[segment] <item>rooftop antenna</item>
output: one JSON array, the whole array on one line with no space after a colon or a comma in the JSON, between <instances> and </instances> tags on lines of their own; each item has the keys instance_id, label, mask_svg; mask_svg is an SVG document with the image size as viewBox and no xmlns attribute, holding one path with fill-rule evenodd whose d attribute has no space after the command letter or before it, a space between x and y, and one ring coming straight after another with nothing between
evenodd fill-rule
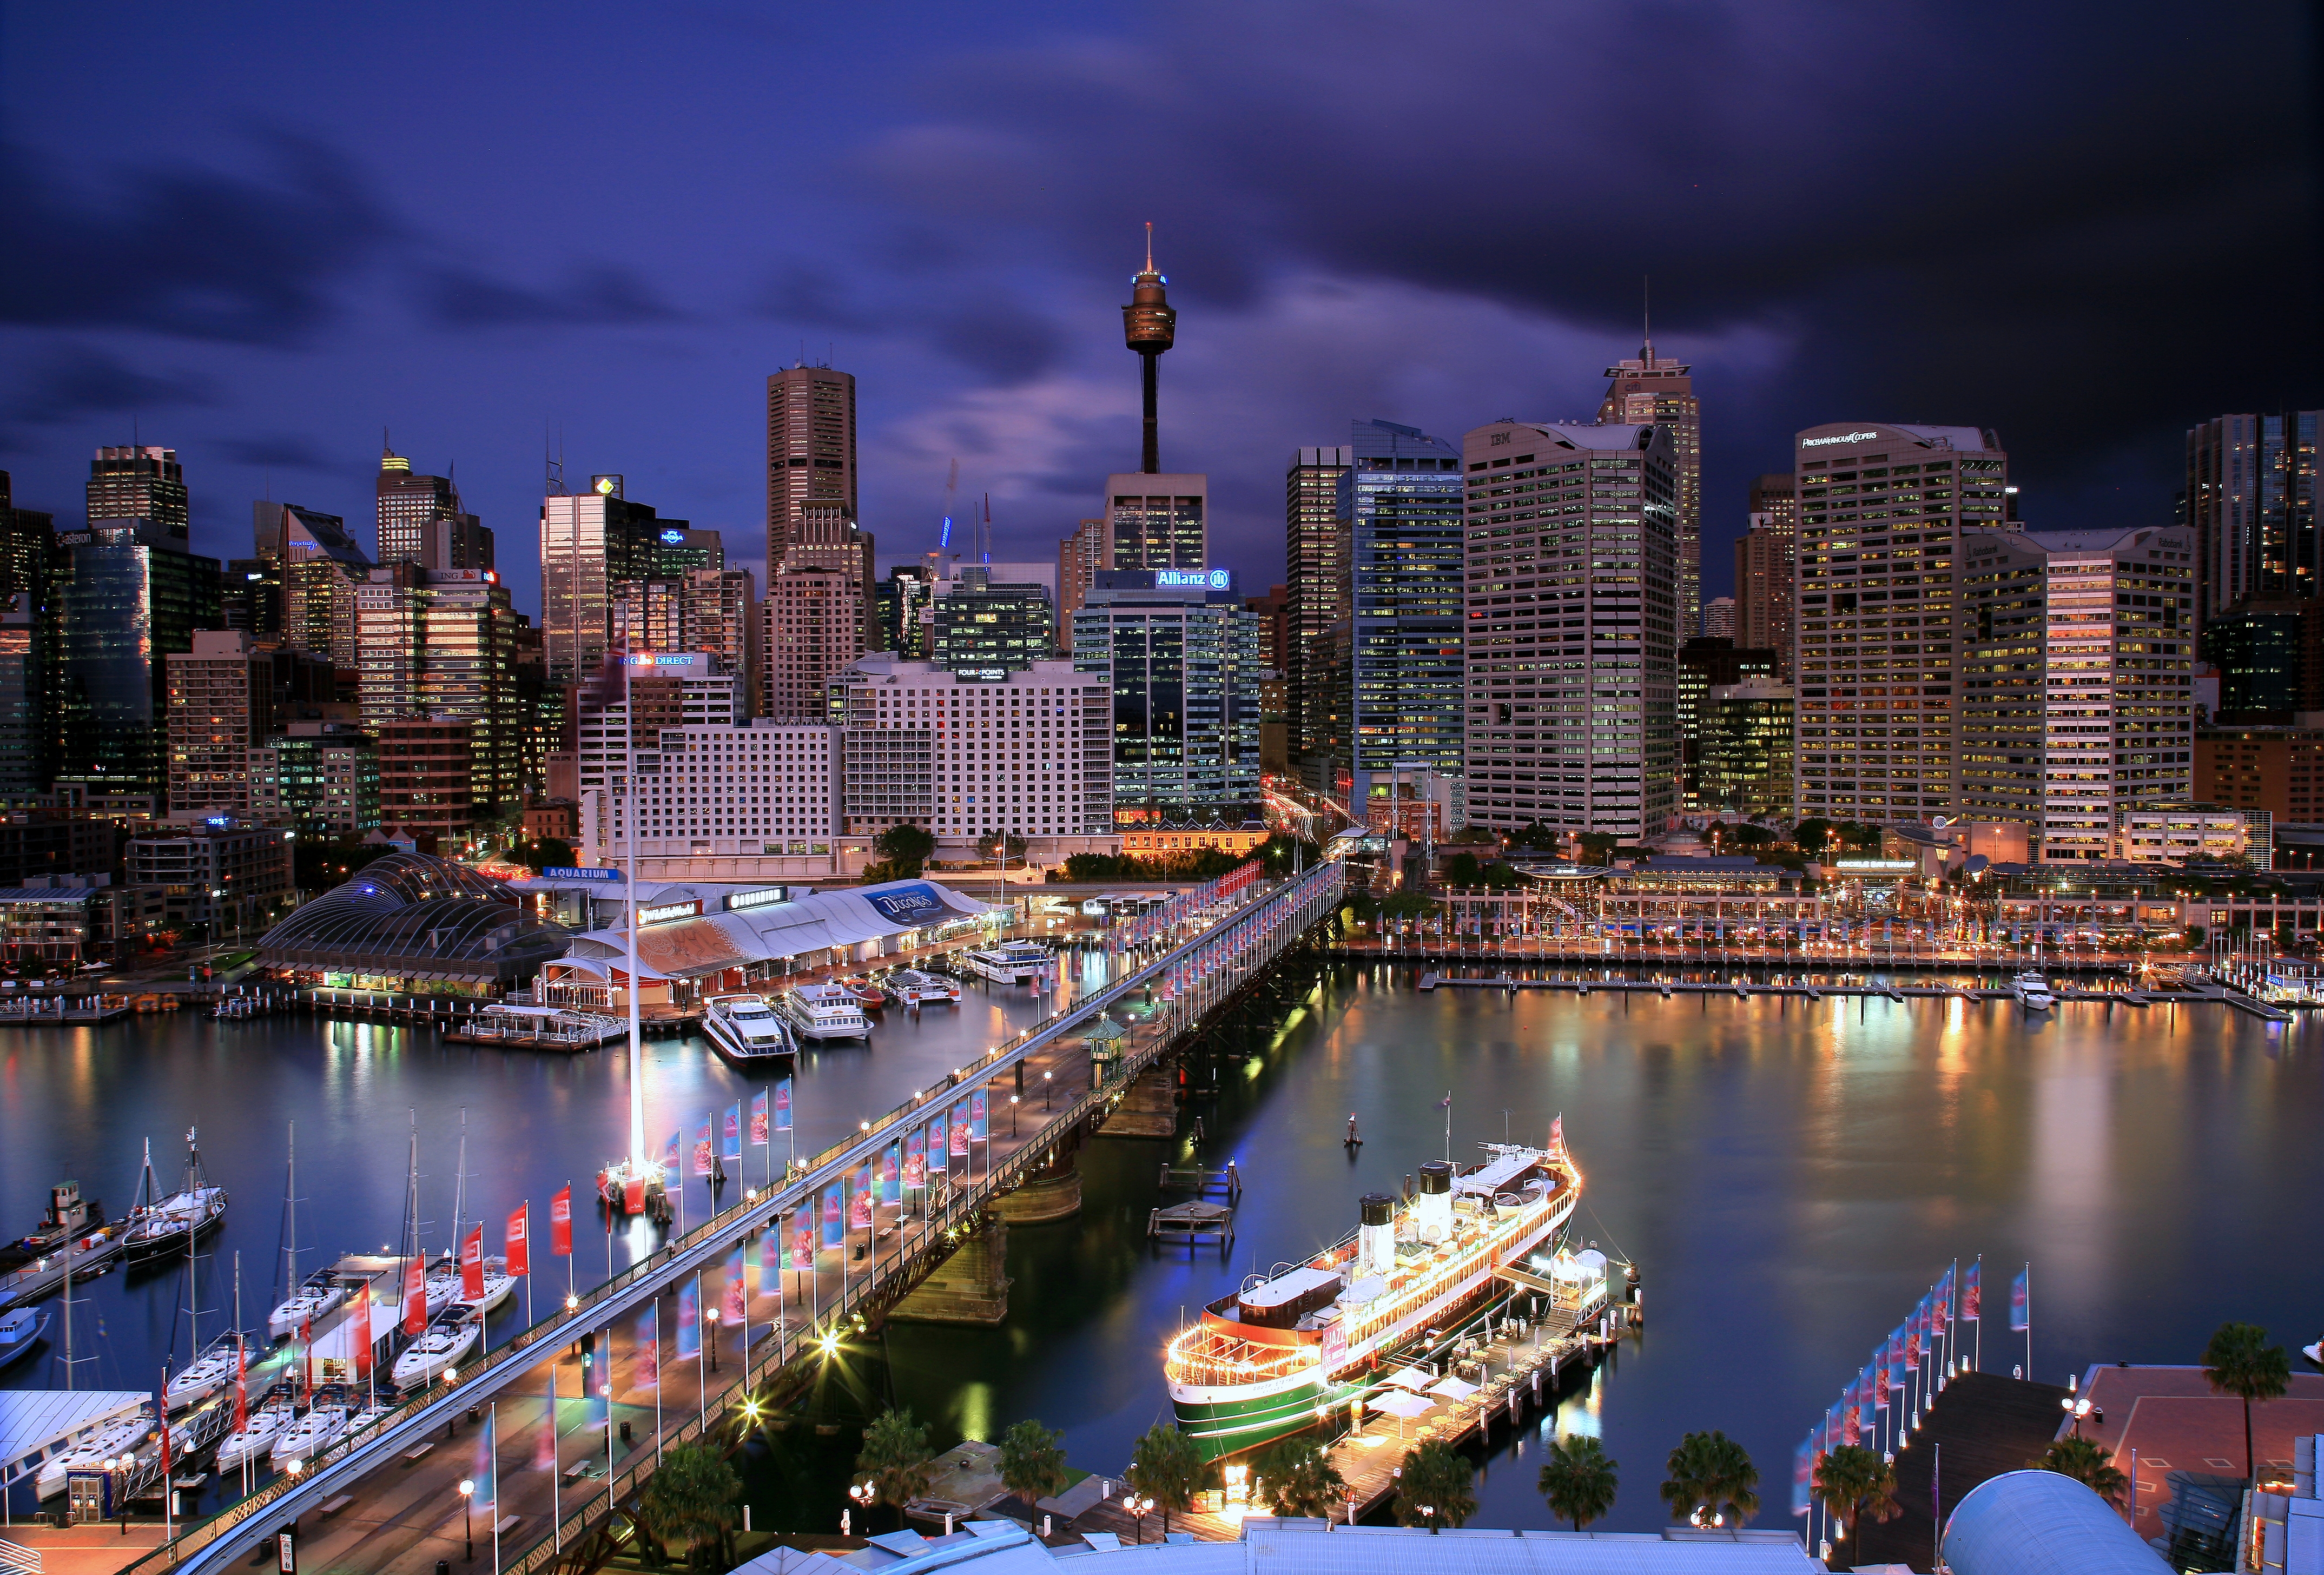
<instances>
[{"instance_id":1,"label":"rooftop antenna","mask_svg":"<svg viewBox=\"0 0 2324 1575\"><path fill-rule=\"evenodd\" d=\"M983 494L982 513L982 528L981 542L981 561L988 566L991 563L991 522L990 494L988 491Z\"/></svg>"},{"instance_id":2,"label":"rooftop antenna","mask_svg":"<svg viewBox=\"0 0 2324 1575\"><path fill-rule=\"evenodd\" d=\"M554 441L554 433L546 421L544 445L546 474L545 492L548 496L565 496L566 490L563 474L561 442Z\"/></svg>"}]
</instances>

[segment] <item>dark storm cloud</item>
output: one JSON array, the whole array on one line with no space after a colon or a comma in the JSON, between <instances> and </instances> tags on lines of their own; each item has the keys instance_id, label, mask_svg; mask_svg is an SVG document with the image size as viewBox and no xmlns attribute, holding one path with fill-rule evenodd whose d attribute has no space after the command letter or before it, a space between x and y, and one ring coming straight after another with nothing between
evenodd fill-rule
<instances>
[{"instance_id":1,"label":"dark storm cloud","mask_svg":"<svg viewBox=\"0 0 2324 1575\"><path fill-rule=\"evenodd\" d=\"M544 290L496 280L466 270L441 269L424 274L420 284L422 307L438 325L456 328L520 327L638 326L682 321L683 315L662 299L641 274L626 266L598 264L576 268L565 286Z\"/></svg>"},{"instance_id":2,"label":"dark storm cloud","mask_svg":"<svg viewBox=\"0 0 2324 1575\"><path fill-rule=\"evenodd\" d=\"M337 475L349 469L345 456L330 454L309 438L290 433L279 433L254 438L226 438L216 440L216 446L226 457L237 463L267 469L304 470Z\"/></svg>"},{"instance_id":3,"label":"dark storm cloud","mask_svg":"<svg viewBox=\"0 0 2324 1575\"><path fill-rule=\"evenodd\" d=\"M302 343L337 315L330 290L386 243L395 228L374 192L342 155L312 143L283 135L263 139L273 169L267 177L228 175L175 163L124 171L103 195L66 191L63 178L21 145L0 147L0 211L6 212L13 243L0 250L0 320L46 327L145 329L198 338L275 345Z\"/></svg>"},{"instance_id":4,"label":"dark storm cloud","mask_svg":"<svg viewBox=\"0 0 2324 1575\"><path fill-rule=\"evenodd\" d=\"M1571 323L1628 331L1648 272L1664 339L1766 327L1796 345L1789 369L1705 419L1715 448L1748 438L1779 465L1796 426L1857 416L1994 425L2017 454L2063 472L2098 461L2131 430L2156 437L2218 410L2319 394L2312 41L2298 8L2282 3L2205 14L2089 5L1727 6L1690 3L1537 10L1451 3L1420 16L1403 6L1187 6L1159 12L1151 39L1006 52L982 63L948 157L925 126L867 149L853 170L936 226L971 226L990 196L1093 268L1120 268L1119 233L1157 216L1167 267L1188 307L1254 304L1286 265L1471 295Z\"/></svg>"},{"instance_id":5,"label":"dark storm cloud","mask_svg":"<svg viewBox=\"0 0 2324 1575\"><path fill-rule=\"evenodd\" d=\"M64 425L91 415L129 415L215 402L208 380L182 373L152 372L133 367L105 350L76 345L51 352L10 399L7 411L16 420L35 425Z\"/></svg>"},{"instance_id":6,"label":"dark storm cloud","mask_svg":"<svg viewBox=\"0 0 2324 1575\"><path fill-rule=\"evenodd\" d=\"M844 281L836 271L817 263L793 261L775 268L749 302L752 311L791 326L862 335L899 333L916 338L992 382L1005 387L1036 377L1056 364L1065 346L1055 319L1016 300L1005 287L953 280L934 290L911 276L923 267L918 260L899 265L890 251L891 274L858 268Z\"/></svg>"}]
</instances>

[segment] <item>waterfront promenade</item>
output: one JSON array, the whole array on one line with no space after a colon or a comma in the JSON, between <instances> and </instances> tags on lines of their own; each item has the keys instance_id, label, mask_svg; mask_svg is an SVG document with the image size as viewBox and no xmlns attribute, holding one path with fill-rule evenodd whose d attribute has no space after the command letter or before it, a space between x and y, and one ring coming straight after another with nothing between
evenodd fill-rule
<instances>
[{"instance_id":1,"label":"waterfront promenade","mask_svg":"<svg viewBox=\"0 0 2324 1575\"><path fill-rule=\"evenodd\" d=\"M452 1537L501 1530L498 1565L506 1570L540 1569L568 1540L588 1534L643 1484L657 1451L721 1425L754 1391L798 1360L842 1360L851 1333L872 1323L975 1228L982 1206L1042 1166L1057 1142L1101 1119L1168 1044L1324 919L1337 904L1340 870L1329 865L1282 888L1252 887L1190 925L1191 935L1133 973L860 1126L857 1135L804 1162L770 1195L752 1194L522 1334L453 1386L436 1386L362 1444L324 1456L302 1477L280 1479L139 1563L138 1569L225 1569L295 1517L327 1569L334 1537L368 1569L432 1569ZM694 1286L706 1311L726 1304L726 1265L770 1226L781 1233L809 1199L879 1158L908 1128L982 1091L989 1101L986 1123L961 1173L918 1198L878 1205L868 1226L851 1217L838 1246L814 1250L808 1271L785 1271L783 1286L745 1285L751 1331L747 1360L733 1318L715 1326L721 1365L661 1353L658 1383L645 1386L634 1332L641 1314L656 1308L665 1347L677 1329L676 1295ZM586 1414L573 1343L586 1332L612 1358L610 1405L604 1420ZM1087 1035L1102 1010L1129 1018L1103 1078L1093 1077ZM478 1528L478 1497L462 1504L461 1480L489 1497L498 1467L497 1514ZM484 1414L493 1415L497 1446L488 1460L475 1460L472 1439ZM563 1378L554 1440L546 1426L550 1371ZM1014 1091L1021 1068L1028 1089L1048 1084L1049 1111ZM610 1479L580 1472L610 1449Z\"/></svg>"}]
</instances>

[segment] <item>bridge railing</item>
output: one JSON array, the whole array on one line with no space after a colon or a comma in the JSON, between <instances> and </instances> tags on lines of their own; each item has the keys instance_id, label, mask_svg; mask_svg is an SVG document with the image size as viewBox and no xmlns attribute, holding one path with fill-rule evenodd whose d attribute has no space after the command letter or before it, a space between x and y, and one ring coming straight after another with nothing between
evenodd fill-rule
<instances>
[{"instance_id":1,"label":"bridge railing","mask_svg":"<svg viewBox=\"0 0 2324 1575\"><path fill-rule=\"evenodd\" d=\"M1189 1012L1197 1017L1316 922L1341 890L1341 866L1327 862L1280 888L1250 888L1237 900L1194 920L1205 927L1125 976L1012 1036L804 1162L791 1162L780 1186L727 1208L549 1313L485 1359L456 1389L431 1388L360 1435L319 1452L299 1475L279 1478L125 1567L124 1575L157 1575L197 1561L206 1566L247 1550L238 1533L261 1517L298 1515L354 1484L373 1457L392 1451L475 1405L545 1341L567 1342L606 1326L641 1299L636 1294L646 1282L673 1283L687 1270L711 1266L715 1248L790 1213L864 1157L876 1155L896 1127L941 1096L985 1080L1085 1020L1120 1003L1217 944L1226 927L1250 909L1280 896L1291 898L1285 919L1250 949L1201 976L1191 1000L1166 1000L1157 1018L1165 1028L1136 1055L1137 1070L1150 1063ZM1039 1132L1067 1129L1120 1094L1134 1073L1127 1056L1121 1076L1093 1086L1002 1163L945 1205L956 1220L1021 1174L1029 1156L1042 1148ZM835 1322L862 1304L866 1288L849 1287L828 1317ZM800 1340L785 1331L776 1368L795 1357Z\"/></svg>"}]
</instances>

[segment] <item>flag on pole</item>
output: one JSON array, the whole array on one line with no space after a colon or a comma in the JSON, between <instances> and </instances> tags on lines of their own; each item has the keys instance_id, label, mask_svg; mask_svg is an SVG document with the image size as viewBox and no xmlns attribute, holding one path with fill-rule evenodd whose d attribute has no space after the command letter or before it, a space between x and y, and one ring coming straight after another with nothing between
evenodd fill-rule
<instances>
[{"instance_id":1,"label":"flag on pole","mask_svg":"<svg viewBox=\"0 0 2324 1575\"><path fill-rule=\"evenodd\" d=\"M779 1131L788 1131L792 1129L793 1105L792 1079L788 1076L777 1081L774 1096L775 1114L774 1129Z\"/></svg>"},{"instance_id":2,"label":"flag on pole","mask_svg":"<svg viewBox=\"0 0 2324 1575\"><path fill-rule=\"evenodd\" d=\"M808 1207L794 1216L790 1251L790 1266L795 1270L804 1271L812 1268L814 1253L812 1203Z\"/></svg>"},{"instance_id":3,"label":"flag on pole","mask_svg":"<svg viewBox=\"0 0 2324 1575\"><path fill-rule=\"evenodd\" d=\"M1875 1410L1885 1410L1890 1405L1891 1380L1887 1345L1885 1341L1873 1351L1873 1402Z\"/></svg>"},{"instance_id":4,"label":"flag on pole","mask_svg":"<svg viewBox=\"0 0 2324 1575\"><path fill-rule=\"evenodd\" d=\"M870 1230L873 1223L873 1168L867 1161L855 1174L852 1181L853 1201L849 1218L850 1229Z\"/></svg>"},{"instance_id":5,"label":"flag on pole","mask_svg":"<svg viewBox=\"0 0 2324 1575\"><path fill-rule=\"evenodd\" d=\"M742 1248L737 1246L728 1260L723 1299L723 1315L739 1324L745 1313L747 1283L745 1276L745 1256Z\"/></svg>"},{"instance_id":6,"label":"flag on pole","mask_svg":"<svg viewBox=\"0 0 2324 1575\"><path fill-rule=\"evenodd\" d=\"M707 1178L713 1174L713 1135L714 1117L706 1112L697 1129L693 1153L693 1174L698 1178Z\"/></svg>"},{"instance_id":7,"label":"flag on pole","mask_svg":"<svg viewBox=\"0 0 2324 1575\"><path fill-rule=\"evenodd\" d=\"M1877 1428L1874 1391L1876 1379L1868 1367L1860 1372L1857 1383L1859 1433L1871 1433Z\"/></svg>"},{"instance_id":8,"label":"flag on pole","mask_svg":"<svg viewBox=\"0 0 2324 1575\"><path fill-rule=\"evenodd\" d=\"M946 1173L948 1167L949 1129L945 1113L940 1110L927 1125L927 1161L930 1172L939 1174Z\"/></svg>"},{"instance_id":9,"label":"flag on pole","mask_svg":"<svg viewBox=\"0 0 2324 1575\"><path fill-rule=\"evenodd\" d=\"M1562 1155L1563 1151L1562 1113L1554 1118L1550 1133L1549 1148L1554 1154Z\"/></svg>"},{"instance_id":10,"label":"flag on pole","mask_svg":"<svg viewBox=\"0 0 2324 1575\"><path fill-rule=\"evenodd\" d=\"M823 1247L838 1248L844 1244L844 1220L842 1182L835 1181L825 1189L822 1208Z\"/></svg>"},{"instance_id":11,"label":"flag on pole","mask_svg":"<svg viewBox=\"0 0 2324 1575\"><path fill-rule=\"evenodd\" d=\"M673 1132L666 1143L661 1162L661 1167L666 1174L676 1175L679 1168L683 1133L681 1129Z\"/></svg>"},{"instance_id":12,"label":"flag on pole","mask_svg":"<svg viewBox=\"0 0 2324 1575\"><path fill-rule=\"evenodd\" d=\"M903 1166L903 1185L908 1190L919 1190L927 1184L927 1147L925 1128L916 1127L908 1133L905 1141Z\"/></svg>"},{"instance_id":13,"label":"flag on pole","mask_svg":"<svg viewBox=\"0 0 2324 1575\"><path fill-rule=\"evenodd\" d=\"M1973 1262L1966 1272L1963 1289L1961 1318L1965 1321L1977 1322L1981 1321L1980 1299L1980 1263Z\"/></svg>"},{"instance_id":14,"label":"flag on pole","mask_svg":"<svg viewBox=\"0 0 2324 1575\"><path fill-rule=\"evenodd\" d=\"M742 1156L742 1105L738 1101L725 1112L722 1135L722 1156L726 1160L739 1162Z\"/></svg>"},{"instance_id":15,"label":"flag on pole","mask_svg":"<svg viewBox=\"0 0 2324 1575\"><path fill-rule=\"evenodd\" d=\"M539 1433L532 1464L533 1469L554 1472L558 1466L557 1392L555 1362L544 1364L547 1373L547 1394L544 1423Z\"/></svg>"},{"instance_id":16,"label":"flag on pole","mask_svg":"<svg viewBox=\"0 0 2324 1575\"><path fill-rule=\"evenodd\" d=\"M495 1469L496 1459L496 1409L489 1408L477 1435L473 1463L473 1475L478 1483L478 1507L488 1511L488 1521L498 1517L489 1513L496 1497Z\"/></svg>"},{"instance_id":17,"label":"flag on pole","mask_svg":"<svg viewBox=\"0 0 2324 1575\"><path fill-rule=\"evenodd\" d=\"M1888 1338L1888 1359L1891 1392L1901 1392L1905 1379L1907 1366L1904 1359L1905 1339L1904 1327L1900 1324Z\"/></svg>"},{"instance_id":18,"label":"flag on pole","mask_svg":"<svg viewBox=\"0 0 2324 1575\"><path fill-rule=\"evenodd\" d=\"M246 1377L247 1374L247 1349L245 1340L237 1336L235 1390L234 1432L241 1432L246 1429L248 1421Z\"/></svg>"},{"instance_id":19,"label":"flag on pole","mask_svg":"<svg viewBox=\"0 0 2324 1575\"><path fill-rule=\"evenodd\" d=\"M1843 1393L1840 1404L1840 1441L1843 1445L1856 1445L1859 1439L1858 1412L1855 1395L1856 1385L1852 1382Z\"/></svg>"},{"instance_id":20,"label":"flag on pole","mask_svg":"<svg viewBox=\"0 0 2324 1575\"><path fill-rule=\"evenodd\" d=\"M415 1337L424 1332L427 1325L427 1312L422 1260L416 1257L407 1261L403 1295L403 1326L405 1333Z\"/></svg>"},{"instance_id":21,"label":"flag on pole","mask_svg":"<svg viewBox=\"0 0 2324 1575\"><path fill-rule=\"evenodd\" d=\"M892 1141L886 1148L881 1158L881 1202L893 1204L900 1202L901 1171L901 1145Z\"/></svg>"},{"instance_id":22,"label":"flag on pole","mask_svg":"<svg viewBox=\"0 0 2324 1575\"><path fill-rule=\"evenodd\" d=\"M689 1278L681 1284L678 1291L676 1352L681 1359L695 1358L701 1355L698 1278Z\"/></svg>"},{"instance_id":23,"label":"flag on pole","mask_svg":"<svg viewBox=\"0 0 2324 1575\"><path fill-rule=\"evenodd\" d=\"M1905 1364L1908 1368L1916 1367L1921 1359L1923 1313L1926 1311L1924 1306L1917 1309L1905 1326Z\"/></svg>"},{"instance_id":24,"label":"flag on pole","mask_svg":"<svg viewBox=\"0 0 2324 1575\"><path fill-rule=\"evenodd\" d=\"M1792 1484L1791 1512L1794 1516L1805 1516L1810 1511L1817 1436L1812 1427L1794 1453Z\"/></svg>"},{"instance_id":25,"label":"flag on pole","mask_svg":"<svg viewBox=\"0 0 2324 1575\"><path fill-rule=\"evenodd\" d=\"M983 1142L989 1139L987 1093L981 1089L972 1094L970 1104L971 1139L976 1142Z\"/></svg>"},{"instance_id":26,"label":"flag on pole","mask_svg":"<svg viewBox=\"0 0 2324 1575\"><path fill-rule=\"evenodd\" d=\"M370 1376L374 1363L374 1347L372 1320L373 1295L369 1284L365 1283L355 1289L349 1320L350 1340L354 1347L356 1377L360 1380Z\"/></svg>"},{"instance_id":27,"label":"flag on pole","mask_svg":"<svg viewBox=\"0 0 2324 1575\"><path fill-rule=\"evenodd\" d=\"M766 1146L770 1140L768 1091L763 1089L752 1097L749 1142L753 1146Z\"/></svg>"},{"instance_id":28,"label":"flag on pole","mask_svg":"<svg viewBox=\"0 0 2324 1575\"><path fill-rule=\"evenodd\" d=\"M505 1239L508 1274L512 1276L529 1276L529 1202L517 1211L512 1212L507 1219Z\"/></svg>"},{"instance_id":29,"label":"flag on pole","mask_svg":"<svg viewBox=\"0 0 2324 1575\"><path fill-rule=\"evenodd\" d=\"M2013 1332L2021 1332L2030 1329L2030 1265L2013 1279L2010 1293L2010 1328Z\"/></svg>"},{"instance_id":30,"label":"flag on pole","mask_svg":"<svg viewBox=\"0 0 2324 1575\"><path fill-rule=\"evenodd\" d=\"M656 1388L659 1383L659 1307L657 1303L650 1305L639 1318L636 1326L637 1353L632 1388Z\"/></svg>"},{"instance_id":31,"label":"flag on pole","mask_svg":"<svg viewBox=\"0 0 2324 1575\"><path fill-rule=\"evenodd\" d=\"M460 1264L464 1300L479 1301L484 1294L484 1280L482 1247L482 1230L480 1224L473 1228L460 1248Z\"/></svg>"},{"instance_id":32,"label":"flag on pole","mask_svg":"<svg viewBox=\"0 0 2324 1575\"><path fill-rule=\"evenodd\" d=\"M552 1198L550 1211L552 1232L552 1255L570 1257L573 1251L572 1230L572 1205L571 1188L569 1184Z\"/></svg>"},{"instance_id":33,"label":"flag on pole","mask_svg":"<svg viewBox=\"0 0 2324 1575\"><path fill-rule=\"evenodd\" d=\"M967 1118L967 1101L954 1102L949 1113L949 1154L955 1157L966 1157L969 1154L970 1133Z\"/></svg>"},{"instance_id":34,"label":"flag on pole","mask_svg":"<svg viewBox=\"0 0 2324 1575\"><path fill-rule=\"evenodd\" d=\"M169 1412L167 1399L167 1376L165 1368L161 1388L157 1388L155 1416L160 1419L160 1473L162 1488L165 1493L173 1491L171 1480L172 1471L171 1454L171 1427L168 1421Z\"/></svg>"}]
</instances>

